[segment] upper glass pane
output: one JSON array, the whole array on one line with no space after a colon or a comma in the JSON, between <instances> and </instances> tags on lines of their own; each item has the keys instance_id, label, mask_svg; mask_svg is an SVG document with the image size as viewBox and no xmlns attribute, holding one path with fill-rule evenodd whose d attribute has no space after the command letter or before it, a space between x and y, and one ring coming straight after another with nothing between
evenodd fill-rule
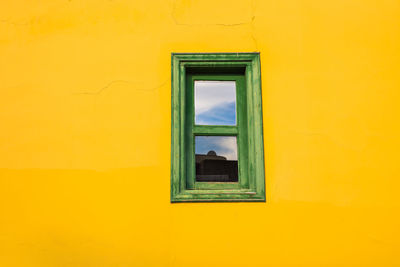
<instances>
[{"instance_id":1,"label":"upper glass pane","mask_svg":"<svg viewBox=\"0 0 400 267\"><path fill-rule=\"evenodd\" d=\"M236 81L194 81L195 107L195 125L236 125Z\"/></svg>"}]
</instances>

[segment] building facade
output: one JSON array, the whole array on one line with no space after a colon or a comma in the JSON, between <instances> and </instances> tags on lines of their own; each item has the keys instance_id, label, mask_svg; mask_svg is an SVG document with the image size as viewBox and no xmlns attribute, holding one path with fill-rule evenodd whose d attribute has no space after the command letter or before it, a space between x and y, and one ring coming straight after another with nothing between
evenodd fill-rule
<instances>
[{"instance_id":1,"label":"building facade","mask_svg":"<svg viewBox=\"0 0 400 267\"><path fill-rule=\"evenodd\" d=\"M97 266L400 266L400 196L399 138L400 96L400 6L398 1L342 0L333 1L305 0L262 1L192 0L151 1L101 0L16 0L0 2L0 267ZM260 52L266 203L170 203L171 141L171 55L175 53L240 52Z\"/></svg>"}]
</instances>

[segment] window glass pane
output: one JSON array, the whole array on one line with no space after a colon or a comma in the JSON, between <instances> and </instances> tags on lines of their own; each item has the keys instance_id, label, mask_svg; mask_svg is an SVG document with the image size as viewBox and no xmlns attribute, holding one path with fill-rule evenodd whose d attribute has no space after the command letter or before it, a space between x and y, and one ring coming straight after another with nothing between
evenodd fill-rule
<instances>
[{"instance_id":1,"label":"window glass pane","mask_svg":"<svg viewBox=\"0 0 400 267\"><path fill-rule=\"evenodd\" d=\"M195 124L200 125L236 125L236 81L194 81L195 101Z\"/></svg>"},{"instance_id":2,"label":"window glass pane","mask_svg":"<svg viewBox=\"0 0 400 267\"><path fill-rule=\"evenodd\" d=\"M238 168L237 145L237 141L235 136L195 136L195 151L196 173L196 181L201 182L238 182Z\"/></svg>"}]
</instances>

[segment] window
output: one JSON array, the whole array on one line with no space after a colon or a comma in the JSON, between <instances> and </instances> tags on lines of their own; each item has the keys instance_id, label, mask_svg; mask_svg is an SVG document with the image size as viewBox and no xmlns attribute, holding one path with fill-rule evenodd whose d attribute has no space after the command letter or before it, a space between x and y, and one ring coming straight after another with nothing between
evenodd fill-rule
<instances>
[{"instance_id":1,"label":"window","mask_svg":"<svg viewBox=\"0 0 400 267\"><path fill-rule=\"evenodd\" d=\"M258 53L221 53L189 54L172 53L172 135L171 158L171 202L213 201L265 201L264 168L261 93L260 62Z\"/></svg>"}]
</instances>

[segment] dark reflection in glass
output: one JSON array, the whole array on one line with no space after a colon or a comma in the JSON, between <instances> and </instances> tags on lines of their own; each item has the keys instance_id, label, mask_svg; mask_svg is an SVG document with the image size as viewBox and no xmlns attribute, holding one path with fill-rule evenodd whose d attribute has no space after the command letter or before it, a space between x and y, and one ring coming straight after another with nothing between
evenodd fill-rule
<instances>
[{"instance_id":1,"label":"dark reflection in glass","mask_svg":"<svg viewBox=\"0 0 400 267\"><path fill-rule=\"evenodd\" d=\"M195 124L200 125L236 125L236 81L195 81L194 85L195 97Z\"/></svg>"},{"instance_id":2,"label":"dark reflection in glass","mask_svg":"<svg viewBox=\"0 0 400 267\"><path fill-rule=\"evenodd\" d=\"M237 141L235 136L195 136L195 151L196 173L196 181L201 182L238 182L238 169L237 146Z\"/></svg>"}]
</instances>

